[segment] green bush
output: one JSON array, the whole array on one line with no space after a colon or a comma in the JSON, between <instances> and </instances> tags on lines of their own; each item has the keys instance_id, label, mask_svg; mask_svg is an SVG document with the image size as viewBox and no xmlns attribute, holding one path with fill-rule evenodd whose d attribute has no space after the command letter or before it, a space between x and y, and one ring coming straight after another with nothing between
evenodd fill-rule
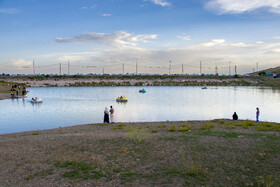
<instances>
[{"instance_id":1,"label":"green bush","mask_svg":"<svg viewBox=\"0 0 280 187\"><path fill-rule=\"evenodd\" d=\"M213 124L210 122L206 123L204 123L200 128L200 129L205 130L214 128L214 124Z\"/></svg>"},{"instance_id":2,"label":"green bush","mask_svg":"<svg viewBox=\"0 0 280 187\"><path fill-rule=\"evenodd\" d=\"M177 126L175 125L171 125L169 129L168 130L168 131L173 132L177 130Z\"/></svg>"}]
</instances>

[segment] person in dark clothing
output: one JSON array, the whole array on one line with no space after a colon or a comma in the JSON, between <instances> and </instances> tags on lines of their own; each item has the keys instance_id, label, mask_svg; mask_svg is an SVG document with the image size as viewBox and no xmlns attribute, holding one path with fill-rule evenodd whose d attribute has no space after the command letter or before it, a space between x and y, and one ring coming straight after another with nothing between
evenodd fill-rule
<instances>
[{"instance_id":1,"label":"person in dark clothing","mask_svg":"<svg viewBox=\"0 0 280 187\"><path fill-rule=\"evenodd\" d=\"M26 89L23 85L22 95L25 95L26 93Z\"/></svg>"},{"instance_id":2,"label":"person in dark clothing","mask_svg":"<svg viewBox=\"0 0 280 187\"><path fill-rule=\"evenodd\" d=\"M234 121L235 120L238 120L238 116L235 111L232 117Z\"/></svg>"},{"instance_id":3,"label":"person in dark clothing","mask_svg":"<svg viewBox=\"0 0 280 187\"><path fill-rule=\"evenodd\" d=\"M104 123L109 123L109 112L107 108L108 107L105 107L104 116Z\"/></svg>"}]
</instances>

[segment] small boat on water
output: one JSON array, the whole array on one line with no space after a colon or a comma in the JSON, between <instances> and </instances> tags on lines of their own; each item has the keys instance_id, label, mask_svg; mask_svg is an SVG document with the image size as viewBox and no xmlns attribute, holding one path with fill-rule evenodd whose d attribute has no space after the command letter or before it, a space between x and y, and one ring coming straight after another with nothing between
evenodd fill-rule
<instances>
[{"instance_id":1,"label":"small boat on water","mask_svg":"<svg viewBox=\"0 0 280 187\"><path fill-rule=\"evenodd\" d=\"M33 99L29 101L32 103L42 103L42 99L34 98L36 99L32 98Z\"/></svg>"},{"instance_id":2,"label":"small boat on water","mask_svg":"<svg viewBox=\"0 0 280 187\"><path fill-rule=\"evenodd\" d=\"M146 93L146 90L145 89L141 89L140 88L139 93Z\"/></svg>"},{"instance_id":3,"label":"small boat on water","mask_svg":"<svg viewBox=\"0 0 280 187\"><path fill-rule=\"evenodd\" d=\"M207 89L207 87L202 87L202 89Z\"/></svg>"},{"instance_id":4,"label":"small boat on water","mask_svg":"<svg viewBox=\"0 0 280 187\"><path fill-rule=\"evenodd\" d=\"M128 101L126 96L121 97L123 96L119 97L116 99L116 102L127 102Z\"/></svg>"}]
</instances>

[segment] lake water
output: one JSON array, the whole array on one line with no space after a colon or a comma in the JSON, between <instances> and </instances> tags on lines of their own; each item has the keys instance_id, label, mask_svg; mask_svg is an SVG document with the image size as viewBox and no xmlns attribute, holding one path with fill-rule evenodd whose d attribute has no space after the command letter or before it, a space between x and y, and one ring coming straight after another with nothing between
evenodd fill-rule
<instances>
[{"instance_id":1,"label":"lake water","mask_svg":"<svg viewBox=\"0 0 280 187\"><path fill-rule=\"evenodd\" d=\"M143 87L50 87L28 88L28 97L24 99L10 99L0 101L0 134L33 130L48 129L82 124L99 123L103 122L104 108L112 105L115 109L115 122L122 122L172 121L193 120L205 120L221 118L231 118L233 112L237 112L239 119L248 119L255 120L256 107L260 107L260 120L267 121L280 122L280 90L275 90L267 88L247 87L208 87L208 89L203 89L200 87L177 87L169 86L167 87L145 87L147 93L141 93L137 92ZM128 103L118 103L114 100L120 95L128 97ZM30 103L31 97L38 97L43 99L43 103L38 103L34 104Z\"/></svg>"}]
</instances>

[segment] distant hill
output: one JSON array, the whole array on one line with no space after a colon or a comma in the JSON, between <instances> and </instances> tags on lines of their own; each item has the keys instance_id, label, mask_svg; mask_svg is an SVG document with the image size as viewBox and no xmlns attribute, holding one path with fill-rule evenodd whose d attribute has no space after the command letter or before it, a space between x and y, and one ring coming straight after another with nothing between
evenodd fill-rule
<instances>
[{"instance_id":1,"label":"distant hill","mask_svg":"<svg viewBox=\"0 0 280 187\"><path fill-rule=\"evenodd\" d=\"M255 75L260 73L263 72L267 73L271 73L275 72L279 74L278 75L280 74L280 66L277 66L279 67L265 69L257 72L251 73L251 75Z\"/></svg>"}]
</instances>

